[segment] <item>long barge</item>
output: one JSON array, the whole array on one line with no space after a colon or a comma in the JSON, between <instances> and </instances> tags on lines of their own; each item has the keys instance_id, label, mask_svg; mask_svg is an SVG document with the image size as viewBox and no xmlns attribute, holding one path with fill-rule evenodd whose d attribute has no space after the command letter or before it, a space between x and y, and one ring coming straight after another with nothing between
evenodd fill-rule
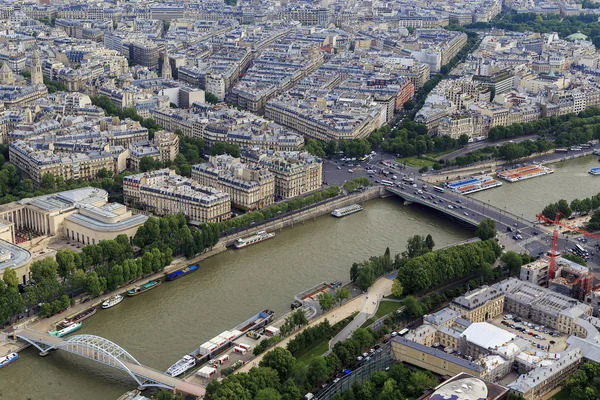
<instances>
[{"instance_id":1,"label":"long barge","mask_svg":"<svg viewBox=\"0 0 600 400\"><path fill-rule=\"evenodd\" d=\"M95 314L97 310L96 307L91 307L79 313L72 317L67 320L68 321L72 323L76 323L81 322L86 319L89 318Z\"/></svg>"},{"instance_id":2,"label":"long barge","mask_svg":"<svg viewBox=\"0 0 600 400\"><path fill-rule=\"evenodd\" d=\"M170 273L165 273L165 281L173 281L189 274L198 270L198 265L191 265L184 268L175 271Z\"/></svg>"},{"instance_id":3,"label":"long barge","mask_svg":"<svg viewBox=\"0 0 600 400\"><path fill-rule=\"evenodd\" d=\"M274 311L268 310L263 310L237 325L233 328L231 330L225 331L201 345L188 355L198 360L197 365L199 365L211 359L215 356L230 348L232 346L232 342L247 333L247 332L257 330L266 326L271 323L275 314Z\"/></svg>"},{"instance_id":4,"label":"long barge","mask_svg":"<svg viewBox=\"0 0 600 400\"><path fill-rule=\"evenodd\" d=\"M509 182L516 182L545 175L550 174L555 171L545 166L539 165L530 165L528 166L522 167L503 171L498 173L498 177L505 180Z\"/></svg>"},{"instance_id":5,"label":"long barge","mask_svg":"<svg viewBox=\"0 0 600 400\"><path fill-rule=\"evenodd\" d=\"M448 184L447 187L455 193L464 194L464 195L481 191L497 187L502 185L502 183L490 176L485 175L487 176L475 177L458 181L455 181Z\"/></svg>"}]
</instances>

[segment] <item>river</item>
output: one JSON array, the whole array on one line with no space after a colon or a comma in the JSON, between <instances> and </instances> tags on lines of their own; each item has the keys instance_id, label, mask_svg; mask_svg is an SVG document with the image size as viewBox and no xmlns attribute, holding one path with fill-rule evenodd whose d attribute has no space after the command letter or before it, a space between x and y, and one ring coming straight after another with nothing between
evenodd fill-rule
<instances>
[{"instance_id":1,"label":"river","mask_svg":"<svg viewBox=\"0 0 600 400\"><path fill-rule=\"evenodd\" d=\"M555 170L553 174L513 183L503 181L503 186L475 193L471 196L495 206L512 212L517 215L521 215L528 220L535 221L537 215L547 204L563 199L569 202L576 198L582 199L600 193L600 176L588 174L588 170L593 167L599 167L598 156L588 156L562 162L554 163L545 165Z\"/></svg>"},{"instance_id":2,"label":"river","mask_svg":"<svg viewBox=\"0 0 600 400\"><path fill-rule=\"evenodd\" d=\"M160 370L165 370L180 357L206 341L260 311L269 308L281 315L288 311L294 295L322 281L348 280L350 264L384 252L387 245L393 254L403 251L410 235L431 233L437 246L443 246L472 237L474 233L454 224L445 218L416 207L404 206L395 198L372 200L365 204L364 211L339 219L326 215L277 233L274 239L240 250L231 250L205 260L198 272L172 283L166 283L143 295L126 299L118 306L109 310L100 310L95 316L84 322L84 327L78 332L102 336L123 347L141 363ZM133 381L125 374L60 351L43 358L38 356L35 349L31 348L21 353L21 359L0 371L0 399L63 400L67 399L112 400L134 387Z\"/></svg>"}]
</instances>

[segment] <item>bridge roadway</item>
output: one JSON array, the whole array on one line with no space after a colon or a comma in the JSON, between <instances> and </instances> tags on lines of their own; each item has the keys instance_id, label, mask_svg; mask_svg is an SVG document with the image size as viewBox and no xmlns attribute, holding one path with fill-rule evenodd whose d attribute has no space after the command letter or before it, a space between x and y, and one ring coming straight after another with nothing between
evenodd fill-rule
<instances>
[{"instance_id":1,"label":"bridge roadway","mask_svg":"<svg viewBox=\"0 0 600 400\"><path fill-rule=\"evenodd\" d=\"M173 389L177 392L202 397L205 393L204 387L169 376L164 373L143 365L117 345L105 339L90 335L78 335L67 337L66 339L54 337L47 334L30 329L21 329L14 332L17 337L30 343L42 351L42 355L53 349L60 349L128 372L141 387L152 386Z\"/></svg>"},{"instance_id":2,"label":"bridge roadway","mask_svg":"<svg viewBox=\"0 0 600 400\"><path fill-rule=\"evenodd\" d=\"M484 218L489 218L495 221L497 230L499 235L506 235L508 239L513 237L514 233L509 232L507 228L513 228L519 231L523 239L515 241L532 256L546 254L551 248L551 233L539 229L537 222L533 222L515 214L474 198L458 194L447 189L442 193L435 191L429 186L425 191L422 187L425 182L417 181L418 188L414 188L410 184L403 182L392 187L386 186L388 191L402 198L406 201L434 209L462 222L476 227ZM558 250L564 249L577 242L573 240L580 235L571 236L571 240L564 236L558 239ZM592 265L592 270L596 270L600 273L598 266ZM419 195L418 190L424 192ZM452 209L448 207L450 204Z\"/></svg>"}]
</instances>

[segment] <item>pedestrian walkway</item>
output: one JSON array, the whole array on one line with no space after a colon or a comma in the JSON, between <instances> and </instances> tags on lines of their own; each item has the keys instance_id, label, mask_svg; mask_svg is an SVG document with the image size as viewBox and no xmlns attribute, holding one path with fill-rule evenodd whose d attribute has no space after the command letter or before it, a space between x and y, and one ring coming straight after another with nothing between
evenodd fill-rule
<instances>
[{"instance_id":1,"label":"pedestrian walkway","mask_svg":"<svg viewBox=\"0 0 600 400\"><path fill-rule=\"evenodd\" d=\"M361 310L351 323L349 324L329 342L329 348L332 349L336 342L345 340L358 328L362 326L368 319L375 315L380 301L382 300L383 296L391 294L391 289L393 281L393 277L397 274L393 274L379 279L369 288L364 298Z\"/></svg>"},{"instance_id":2,"label":"pedestrian walkway","mask_svg":"<svg viewBox=\"0 0 600 400\"><path fill-rule=\"evenodd\" d=\"M364 313L370 315L356 327L359 327L372 315L376 312L378 304L384 295L390 294L393 281L389 276L380 278L369 288L368 292L358 296L339 307L334 309L310 322L307 326L314 326L327 319L332 325L346 318L355 312ZM247 372L253 367L258 365L264 356L270 349L269 349L238 370L237 372ZM306 328L303 328L282 340L274 347L286 347L288 342ZM353 326L358 317L348 324ZM338 335L333 340L340 336L344 339L349 335L347 333L346 336ZM346 331L345 328L342 332Z\"/></svg>"}]
</instances>

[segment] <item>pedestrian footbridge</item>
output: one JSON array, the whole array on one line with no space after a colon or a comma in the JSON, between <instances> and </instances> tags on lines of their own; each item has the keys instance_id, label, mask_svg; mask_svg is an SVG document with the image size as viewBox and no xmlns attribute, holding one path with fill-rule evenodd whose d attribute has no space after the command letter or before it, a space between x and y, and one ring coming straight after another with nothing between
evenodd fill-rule
<instances>
[{"instance_id":1,"label":"pedestrian footbridge","mask_svg":"<svg viewBox=\"0 0 600 400\"><path fill-rule=\"evenodd\" d=\"M179 393L189 394L199 397L204 396L205 392L204 387L183 381L143 365L125 350L116 344L102 337L85 334L71 336L65 339L53 337L41 332L26 328L14 331L16 337L29 343L41 351L41 355L46 355L51 350L62 350L126 372L135 380L139 387L158 387L177 391Z\"/></svg>"}]
</instances>

